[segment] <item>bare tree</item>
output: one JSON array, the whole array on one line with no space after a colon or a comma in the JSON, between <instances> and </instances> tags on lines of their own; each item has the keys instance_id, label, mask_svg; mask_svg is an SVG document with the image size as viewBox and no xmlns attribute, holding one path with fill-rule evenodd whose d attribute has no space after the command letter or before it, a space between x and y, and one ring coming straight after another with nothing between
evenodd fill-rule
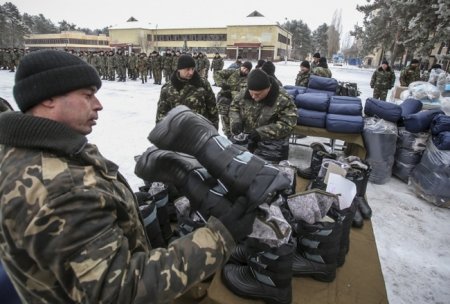
<instances>
[{"instance_id":1,"label":"bare tree","mask_svg":"<svg viewBox=\"0 0 450 304\"><path fill-rule=\"evenodd\" d=\"M340 9L334 12L331 24L328 29L328 48L327 52L328 58L331 58L333 54L334 54L339 50L340 46L340 37L342 30L342 25L341 21L342 17L342 10Z\"/></svg>"}]
</instances>

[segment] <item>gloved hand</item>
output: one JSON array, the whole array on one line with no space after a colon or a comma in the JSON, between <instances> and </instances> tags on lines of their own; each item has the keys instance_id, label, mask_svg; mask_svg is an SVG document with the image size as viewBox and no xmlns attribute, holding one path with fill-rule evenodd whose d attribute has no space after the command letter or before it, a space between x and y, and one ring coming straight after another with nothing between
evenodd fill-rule
<instances>
[{"instance_id":1,"label":"gloved hand","mask_svg":"<svg viewBox=\"0 0 450 304\"><path fill-rule=\"evenodd\" d=\"M233 135L237 135L241 133L242 133L242 123L238 122L231 124L231 131Z\"/></svg>"},{"instance_id":2,"label":"gloved hand","mask_svg":"<svg viewBox=\"0 0 450 304\"><path fill-rule=\"evenodd\" d=\"M147 202L153 200L153 196L150 193L146 192L136 192L134 193L137 199L138 205L140 206L148 204Z\"/></svg>"},{"instance_id":3,"label":"gloved hand","mask_svg":"<svg viewBox=\"0 0 450 304\"><path fill-rule=\"evenodd\" d=\"M240 241L252 232L254 220L255 220L257 209L248 210L249 204L247 198L241 195L234 203L227 213L220 217L219 219L222 223L227 229L230 233L236 242Z\"/></svg>"}]
</instances>

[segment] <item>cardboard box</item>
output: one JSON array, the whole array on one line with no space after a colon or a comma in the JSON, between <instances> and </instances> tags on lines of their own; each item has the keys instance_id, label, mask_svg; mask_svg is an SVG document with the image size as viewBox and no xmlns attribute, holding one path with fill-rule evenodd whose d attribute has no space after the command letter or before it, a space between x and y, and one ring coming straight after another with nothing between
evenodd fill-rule
<instances>
[{"instance_id":1,"label":"cardboard box","mask_svg":"<svg viewBox=\"0 0 450 304\"><path fill-rule=\"evenodd\" d=\"M400 99L400 96L402 92L408 89L408 87L400 86L395 86L393 90L392 88L391 99L391 101L395 101L396 99Z\"/></svg>"}]
</instances>

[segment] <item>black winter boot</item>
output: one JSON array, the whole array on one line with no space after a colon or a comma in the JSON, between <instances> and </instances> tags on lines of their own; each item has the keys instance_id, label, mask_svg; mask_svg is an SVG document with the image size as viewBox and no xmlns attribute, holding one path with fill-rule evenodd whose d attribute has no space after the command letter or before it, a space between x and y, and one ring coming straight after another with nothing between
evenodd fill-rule
<instances>
[{"instance_id":1,"label":"black winter boot","mask_svg":"<svg viewBox=\"0 0 450 304\"><path fill-rule=\"evenodd\" d=\"M307 275L319 281L328 282L332 282L335 278L336 274L337 260L342 233L342 217L331 208L328 214L333 216L333 218L328 216L324 221L309 224L303 221L299 221L296 226L297 240L297 249L294 254L293 267L293 276L303 276Z\"/></svg>"},{"instance_id":2,"label":"black winter boot","mask_svg":"<svg viewBox=\"0 0 450 304\"><path fill-rule=\"evenodd\" d=\"M224 197L226 191L198 162L195 158L189 155L159 149L155 147L151 147L138 159L135 170L136 175L147 181L159 181L172 184L184 195L189 199L192 210L199 211L206 220L210 216L221 217L231 207L231 203Z\"/></svg>"},{"instance_id":3,"label":"black winter boot","mask_svg":"<svg viewBox=\"0 0 450 304\"><path fill-rule=\"evenodd\" d=\"M354 201L349 207L343 210L336 210L342 218L342 233L339 248L337 259L337 267L343 266L345 262L345 258L350 248L350 233L353 221L354 221L354 217L357 207Z\"/></svg>"},{"instance_id":4,"label":"black winter boot","mask_svg":"<svg viewBox=\"0 0 450 304\"><path fill-rule=\"evenodd\" d=\"M139 209L143 218L144 222L145 229L150 243L153 249L158 248L166 247L166 244L163 238L157 216L157 212L155 202L151 201L145 202L147 203L139 205Z\"/></svg>"},{"instance_id":5,"label":"black winter boot","mask_svg":"<svg viewBox=\"0 0 450 304\"><path fill-rule=\"evenodd\" d=\"M359 201L355 196L353 203L355 206L355 212L354 217L352 222L352 226L356 228L362 228L364 224L364 219L360 211L359 205Z\"/></svg>"},{"instance_id":6,"label":"black winter boot","mask_svg":"<svg viewBox=\"0 0 450 304\"><path fill-rule=\"evenodd\" d=\"M178 106L169 112L167 116L157 124L148 137L150 141L160 148L186 153L195 156L211 175L220 181L227 189L231 197L246 196L250 204L255 207L264 202L269 202L279 192L288 189L290 185L289 181L281 172L258 157L254 156L245 149L233 144L225 137L219 135L217 129L206 119L202 116L193 112L187 106Z\"/></svg>"},{"instance_id":7,"label":"black winter boot","mask_svg":"<svg viewBox=\"0 0 450 304\"><path fill-rule=\"evenodd\" d=\"M312 143L311 146L313 150L312 156L311 158L310 167L303 169L298 169L297 172L298 176L302 177L303 178L311 180L316 178L320 170L322 164L322 160L325 158L336 159L336 155L332 153L328 153L324 146L322 144L318 143Z\"/></svg>"},{"instance_id":8,"label":"black winter boot","mask_svg":"<svg viewBox=\"0 0 450 304\"><path fill-rule=\"evenodd\" d=\"M248 265L243 265L229 264L225 265L222 271L222 278L225 285L234 293L242 297L262 300L266 303L274 303L287 304L292 302L292 288L291 284L292 278L292 269L293 247L290 243L277 248L269 248L263 251L259 251L248 260Z\"/></svg>"},{"instance_id":9,"label":"black winter boot","mask_svg":"<svg viewBox=\"0 0 450 304\"><path fill-rule=\"evenodd\" d=\"M372 215L372 211L366 199L366 191L369 178L371 171L371 166L367 170L357 169L347 173L346 179L347 178L355 183L357 191L355 199L358 201L359 210L364 219L369 219Z\"/></svg>"}]
</instances>

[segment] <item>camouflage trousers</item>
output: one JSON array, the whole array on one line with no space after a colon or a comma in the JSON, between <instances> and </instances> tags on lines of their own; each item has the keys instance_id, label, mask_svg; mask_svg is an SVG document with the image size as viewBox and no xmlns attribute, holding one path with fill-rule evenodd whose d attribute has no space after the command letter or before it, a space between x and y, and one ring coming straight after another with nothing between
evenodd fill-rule
<instances>
[{"instance_id":1,"label":"camouflage trousers","mask_svg":"<svg viewBox=\"0 0 450 304\"><path fill-rule=\"evenodd\" d=\"M231 99L227 98L223 96L219 96L217 102L217 107L220 118L222 122L222 129L224 133L225 136L229 138L231 137L231 131L229 115L229 111L230 107Z\"/></svg>"},{"instance_id":2,"label":"camouflage trousers","mask_svg":"<svg viewBox=\"0 0 450 304\"><path fill-rule=\"evenodd\" d=\"M156 83L160 84L162 79L162 71L158 69L153 69L153 73L154 83Z\"/></svg>"},{"instance_id":3,"label":"camouflage trousers","mask_svg":"<svg viewBox=\"0 0 450 304\"><path fill-rule=\"evenodd\" d=\"M387 97L388 90L383 90L375 88L373 92L373 98L381 100L383 100L385 101Z\"/></svg>"}]
</instances>

